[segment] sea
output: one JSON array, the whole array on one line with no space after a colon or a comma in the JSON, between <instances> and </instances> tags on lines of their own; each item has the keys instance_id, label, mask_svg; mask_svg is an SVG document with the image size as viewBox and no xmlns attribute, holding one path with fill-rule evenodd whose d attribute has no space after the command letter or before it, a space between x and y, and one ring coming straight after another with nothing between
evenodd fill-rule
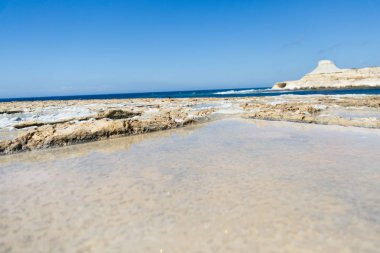
<instances>
[{"instance_id":1,"label":"sea","mask_svg":"<svg viewBox=\"0 0 380 253\"><path fill-rule=\"evenodd\" d=\"M380 88L343 89L309 90L298 90L294 91L288 90L273 90L267 87L261 88L249 88L227 89L200 90L184 91L149 92L135 93L104 94L88 95L55 96L35 97L11 98L0 98L0 102L25 101L63 100L80 100L103 99L124 99L147 98L191 98L214 97L245 97L250 96L254 97L265 96L277 96L286 94L301 95L353 95L380 95Z\"/></svg>"}]
</instances>

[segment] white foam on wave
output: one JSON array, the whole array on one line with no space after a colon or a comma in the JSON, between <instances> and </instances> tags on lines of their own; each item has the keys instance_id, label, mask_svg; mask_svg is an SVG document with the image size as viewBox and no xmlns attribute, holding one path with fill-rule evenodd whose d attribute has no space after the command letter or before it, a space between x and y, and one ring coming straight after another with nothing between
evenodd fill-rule
<instances>
[{"instance_id":1,"label":"white foam on wave","mask_svg":"<svg viewBox=\"0 0 380 253\"><path fill-rule=\"evenodd\" d=\"M282 90L280 91L270 89L272 88L269 88L265 89L255 89L237 90L231 90L219 92L212 93L215 95L226 95L243 94L248 94L265 93L278 92L282 93L291 92L291 91Z\"/></svg>"}]
</instances>

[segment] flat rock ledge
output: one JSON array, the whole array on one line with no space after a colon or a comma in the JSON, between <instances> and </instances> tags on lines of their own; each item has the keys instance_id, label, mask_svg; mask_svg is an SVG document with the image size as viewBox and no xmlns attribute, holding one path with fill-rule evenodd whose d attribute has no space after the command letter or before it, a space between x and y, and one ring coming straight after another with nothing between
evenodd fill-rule
<instances>
[{"instance_id":1,"label":"flat rock ledge","mask_svg":"<svg viewBox=\"0 0 380 253\"><path fill-rule=\"evenodd\" d=\"M214 98L180 99L155 99L76 101L13 102L7 103L0 103L0 110L7 113L0 114L0 120L9 119L8 128L0 128L0 132L9 137L0 141L0 155L62 146L105 139L120 136L136 135L151 132L177 128L226 117L238 117L255 119L288 121L319 124L376 128L380 128L380 96L348 96L327 96L323 95L295 96L286 95L277 97ZM58 118L46 117L50 113L54 115L70 110L74 110L78 114L75 116L69 115ZM32 121L25 115L35 115ZM45 117L39 118L38 114Z\"/></svg>"},{"instance_id":2,"label":"flat rock ledge","mask_svg":"<svg viewBox=\"0 0 380 253\"><path fill-rule=\"evenodd\" d=\"M26 126L38 126L28 130L15 139L11 140L0 141L0 154L9 154L18 152L31 150L65 146L73 144L99 140L105 139L114 136L127 136L182 127L191 124L203 122L209 120L206 116L211 110L200 110L195 117L188 117L189 115L180 111L168 111L159 116L148 119L133 118L142 114L127 111L117 110L113 110L105 112L100 112L97 117L88 119L84 121L77 121L73 120L66 122L59 122L43 124L26 124Z\"/></svg>"},{"instance_id":3,"label":"flat rock ledge","mask_svg":"<svg viewBox=\"0 0 380 253\"><path fill-rule=\"evenodd\" d=\"M380 128L380 120L376 119L348 118L336 116L322 115L322 110L306 104L300 103L284 106L271 106L265 105L260 107L259 111L253 113L249 113L245 116L249 118L267 120L280 121L284 121L304 123L309 123L329 125L352 126L356 127L375 128Z\"/></svg>"}]
</instances>

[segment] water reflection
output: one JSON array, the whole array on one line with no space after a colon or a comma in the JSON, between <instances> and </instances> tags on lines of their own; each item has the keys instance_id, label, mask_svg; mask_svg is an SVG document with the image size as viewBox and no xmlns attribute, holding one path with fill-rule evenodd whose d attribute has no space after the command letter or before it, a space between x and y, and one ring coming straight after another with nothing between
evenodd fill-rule
<instances>
[{"instance_id":1,"label":"water reflection","mask_svg":"<svg viewBox=\"0 0 380 253\"><path fill-rule=\"evenodd\" d=\"M30 152L14 154L12 155L0 156L0 164L19 162L40 162L45 160L73 158L88 155L91 153L112 153L119 150L127 151L132 146L141 142L162 138L169 137L172 135L176 135L185 136L189 135L197 129L205 125L203 123L198 125L194 125L179 129L156 132L124 137L117 137L94 142L85 143L63 147L53 148L46 150L38 150Z\"/></svg>"},{"instance_id":2,"label":"water reflection","mask_svg":"<svg viewBox=\"0 0 380 253\"><path fill-rule=\"evenodd\" d=\"M380 186L380 160L377 155L380 148L380 130L298 124L294 123L228 119L190 128L98 142L41 152L36 152L0 158L6 160L0 167L0 251L25 252L57 251L70 252L230 252L374 252L380 247Z\"/></svg>"}]
</instances>

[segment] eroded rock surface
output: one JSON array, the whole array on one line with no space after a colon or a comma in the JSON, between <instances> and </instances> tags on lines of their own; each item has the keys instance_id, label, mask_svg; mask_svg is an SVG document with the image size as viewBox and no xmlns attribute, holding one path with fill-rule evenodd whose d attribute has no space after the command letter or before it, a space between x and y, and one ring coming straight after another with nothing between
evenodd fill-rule
<instances>
[{"instance_id":1,"label":"eroded rock surface","mask_svg":"<svg viewBox=\"0 0 380 253\"><path fill-rule=\"evenodd\" d=\"M272 89L284 89L288 90L307 89L328 89L347 88L370 87L380 87L380 67L372 67L356 69L340 69L331 61L327 60L323 60L318 63L317 68L300 79L300 80L279 82L274 85Z\"/></svg>"},{"instance_id":2,"label":"eroded rock surface","mask_svg":"<svg viewBox=\"0 0 380 253\"><path fill-rule=\"evenodd\" d=\"M329 124L375 128L380 128L380 96L359 95L355 96L332 96L316 95L304 96L284 95L273 97L217 98L150 99L92 100L18 102L0 103L0 112L13 112L0 114L0 154L8 154L23 151L63 146L78 143L98 140L118 136L135 135L150 132L182 127L188 125L231 116L269 120L279 120L323 124Z\"/></svg>"}]
</instances>

